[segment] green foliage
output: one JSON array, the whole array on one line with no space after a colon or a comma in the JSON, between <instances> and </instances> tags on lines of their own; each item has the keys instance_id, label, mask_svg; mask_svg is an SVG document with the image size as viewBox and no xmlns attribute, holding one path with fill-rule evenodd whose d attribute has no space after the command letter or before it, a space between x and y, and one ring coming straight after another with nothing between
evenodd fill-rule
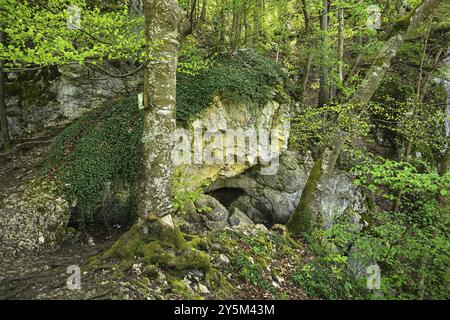
<instances>
[{"instance_id":1,"label":"green foliage","mask_svg":"<svg viewBox=\"0 0 450 320\"><path fill-rule=\"evenodd\" d=\"M273 87L278 86L288 88L288 80L281 67L272 60L268 58L251 51L240 51L234 56L225 56L218 58L210 68L206 69L201 69L196 75L179 73L177 83L177 119L181 122L186 122L192 114L197 113L206 107L212 100L214 96L219 95L223 98L233 101L239 101L246 98L251 99L255 104L262 105L266 103L271 97L271 91Z\"/></svg>"},{"instance_id":2,"label":"green foliage","mask_svg":"<svg viewBox=\"0 0 450 320\"><path fill-rule=\"evenodd\" d=\"M110 104L86 114L80 119L61 133L54 142L44 165L45 171L56 176L63 186L64 191L71 200L76 201L80 211L76 219L81 226L91 219L97 205L102 201L107 183L112 181L116 178L120 178L132 186L136 178L139 163L138 154L140 139L143 128L142 114L138 109L136 96ZM133 211L133 197L130 197L129 210Z\"/></svg>"},{"instance_id":3,"label":"green foliage","mask_svg":"<svg viewBox=\"0 0 450 320\"><path fill-rule=\"evenodd\" d=\"M283 289L276 286L273 282L277 276L285 276L289 268L283 263L284 259L294 262L301 260L298 249L299 245L278 232L262 231L254 227L249 227L248 231L242 232L242 230L224 230L211 234L211 241L219 243L225 252L230 258L229 271L238 278L255 287L260 291L265 292L277 299L285 299Z\"/></svg>"},{"instance_id":4,"label":"green foliage","mask_svg":"<svg viewBox=\"0 0 450 320\"><path fill-rule=\"evenodd\" d=\"M302 288L309 297L334 300L347 299L356 299L361 298L359 290L362 291L359 283L350 275L345 272L345 266L341 263L337 264L326 260L326 257L317 257L308 263L298 267L292 276L292 281L297 285Z\"/></svg>"},{"instance_id":5,"label":"green foliage","mask_svg":"<svg viewBox=\"0 0 450 320\"><path fill-rule=\"evenodd\" d=\"M367 163L354 167L353 171L360 177L353 182L358 186L363 185L371 192L379 192L379 186L386 186L391 192L384 193L384 196L389 199L394 199L393 191L400 191L414 197L417 201L420 197L422 201L435 199L438 194L446 195L450 189L450 174L448 171L444 176L440 176L436 170L431 170L425 162L417 161L416 165L409 162L397 162L388 160L382 163Z\"/></svg>"},{"instance_id":6,"label":"green foliage","mask_svg":"<svg viewBox=\"0 0 450 320\"><path fill-rule=\"evenodd\" d=\"M266 290L270 290L274 291L275 288L271 284L264 275L264 271L263 267L259 264L254 262L248 257L242 254L241 254L232 260L232 265L236 272L241 276L247 281L254 285Z\"/></svg>"},{"instance_id":7,"label":"green foliage","mask_svg":"<svg viewBox=\"0 0 450 320\"><path fill-rule=\"evenodd\" d=\"M357 167L355 171L359 176L354 182L363 189L370 198L375 199L378 206L373 207L363 218L364 228L361 230L347 219L338 220L330 229L324 232L323 237L327 246L340 253L349 253L349 247L354 248L352 255L353 260L369 260L379 264L382 272L381 283L381 291L386 299L448 299L449 277L449 239L448 218L450 213L447 200L438 197L448 195L450 173L440 176L423 162L412 163L385 161L380 163L366 163ZM393 212L391 200L400 201L399 210Z\"/></svg>"},{"instance_id":8,"label":"green foliage","mask_svg":"<svg viewBox=\"0 0 450 320\"><path fill-rule=\"evenodd\" d=\"M6 61L5 68L10 69L42 65L63 64L76 62L81 64L87 61L94 63L106 60L117 60L124 59L136 61L143 61L146 57L143 17L130 15L126 2L119 5L94 5L78 0L52 0L45 3L37 2L28 2L13 0L1 0L2 14L1 30L6 34L6 43L0 43L0 59ZM71 16L70 7L77 7L80 11L80 27L74 24L70 28L68 23Z\"/></svg>"},{"instance_id":9,"label":"green foliage","mask_svg":"<svg viewBox=\"0 0 450 320\"><path fill-rule=\"evenodd\" d=\"M198 75L201 71L209 68L213 63L213 57L205 57L206 53L200 47L196 42L194 37L187 37L183 42L183 44L178 56L179 57L178 68L177 70L179 74L194 76Z\"/></svg>"},{"instance_id":10,"label":"green foliage","mask_svg":"<svg viewBox=\"0 0 450 320\"><path fill-rule=\"evenodd\" d=\"M195 203L200 197L204 192L204 191L210 184L207 182L200 186L196 187L192 185L191 179L187 176L180 170L176 170L173 181L174 194L173 199L173 206L178 212L184 214L186 210L190 203ZM207 210L211 208L209 208L199 209L202 210Z\"/></svg>"}]
</instances>

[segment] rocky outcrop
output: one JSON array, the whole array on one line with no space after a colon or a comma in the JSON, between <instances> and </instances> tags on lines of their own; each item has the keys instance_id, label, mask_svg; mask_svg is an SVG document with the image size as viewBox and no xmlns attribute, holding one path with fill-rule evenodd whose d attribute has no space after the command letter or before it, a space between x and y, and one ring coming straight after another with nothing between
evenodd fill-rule
<instances>
[{"instance_id":1,"label":"rocky outcrop","mask_svg":"<svg viewBox=\"0 0 450 320\"><path fill-rule=\"evenodd\" d=\"M262 131L273 135L270 143L274 146L278 146L281 153L287 150L290 128L289 117L290 107L290 99L285 96L281 100L274 97L281 94L273 92L274 98L263 106L256 105L250 101L232 102L215 96L211 105L191 119L185 127L190 137L188 144L192 154L190 158L194 161L196 157L194 153L197 147L194 140L196 131L203 133L201 143L203 152L214 147L221 154L220 159L215 159L215 163L208 163L203 158L200 164L182 164L178 167L190 178L193 187L201 185L206 181L214 182L219 179L224 179L237 176L261 161L262 151L260 147L255 153L248 152L249 142L230 147L226 144L227 131L231 129L246 133L255 132L258 136ZM227 164L224 157L229 154L233 154L245 157L246 163ZM274 152L263 160L268 164L273 160L278 160L279 153ZM220 135L223 142L217 147L216 141L210 135ZM258 142L263 142L259 135ZM256 160L251 164L249 160ZM208 131L209 135L204 132Z\"/></svg>"},{"instance_id":2,"label":"rocky outcrop","mask_svg":"<svg viewBox=\"0 0 450 320\"><path fill-rule=\"evenodd\" d=\"M59 189L53 181L49 180L37 180L31 182L25 187L18 190L0 201L0 257L3 256L23 254L31 252L36 253L51 250L57 248L63 239L66 231L66 227L70 217L69 205L65 199L58 194Z\"/></svg>"},{"instance_id":3,"label":"rocky outcrop","mask_svg":"<svg viewBox=\"0 0 450 320\"><path fill-rule=\"evenodd\" d=\"M256 223L262 223L268 225L287 222L298 204L310 170L313 164L313 160L309 155L303 156L293 151L287 151L280 157L280 165L278 173L272 176L264 176L259 174L259 170L255 167L241 175L231 178L218 180L207 190L219 197L221 190L225 193L235 190L241 190L237 197L228 201L227 209L231 210L236 208L245 213ZM346 173L337 172L323 185L319 186L319 196L315 206L315 214L320 213L323 217L325 226L329 226L335 217L349 210L355 213L355 222L358 222L358 214L365 211L364 199L358 189L352 182L352 177Z\"/></svg>"},{"instance_id":4,"label":"rocky outcrop","mask_svg":"<svg viewBox=\"0 0 450 320\"><path fill-rule=\"evenodd\" d=\"M189 179L192 189L208 183L212 185L207 189L208 195L204 195L192 206L195 222L200 222L205 230L225 229L233 226L283 223L287 222L297 205L313 162L311 155L300 155L292 151L288 151L290 99L282 92L274 89L271 99L264 105L257 105L247 99L234 103L223 97L215 97L209 107L192 117L181 129L188 133L187 144L191 162L178 164L178 169ZM58 193L48 181L42 184L31 183L20 192L11 194L3 200L0 209L0 251L30 251L37 252L55 248L64 235L65 229L70 217L69 204ZM47 114L40 113L39 122L31 115L23 121L31 131L40 131L44 127L59 126L61 122L73 120L85 112L87 107L94 108L115 97L134 90L138 86L139 76L122 79L89 80L81 71L79 66L70 65L60 69L61 76L47 83L53 95L51 102L36 102L35 108L42 107L40 103L47 103L43 109L52 111ZM326 225L330 225L334 217L350 209L357 214L364 210L363 200L357 189L351 182L352 178L343 173L335 173L325 186L319 186L320 195L316 204L316 212L323 216ZM270 145L280 147L266 154L259 144L255 150L249 152L247 140L232 147L224 142L230 129L245 132L276 134L268 138ZM116 197L124 204L129 194L129 186L117 186L112 180L105 190L104 203L112 203L111 198ZM202 158L199 164L195 162L198 145L202 147L201 154L210 149L216 158L209 162ZM230 154L245 161L238 163L228 163L224 158ZM8 103L10 109L21 100L13 96ZM210 137L220 135L225 138L222 144L218 144L216 139ZM263 170L275 163L276 170L268 173ZM15 134L20 135L25 128L18 126ZM118 221L113 214L107 217L114 223ZM113 73L119 73L119 68L110 67ZM200 132L200 143L194 136ZM203 212L202 208L211 208Z\"/></svg>"},{"instance_id":5,"label":"rocky outcrop","mask_svg":"<svg viewBox=\"0 0 450 320\"><path fill-rule=\"evenodd\" d=\"M15 139L22 138L26 136L39 134L48 129L59 127L76 119L86 111L100 106L109 101L132 92L136 92L142 81L142 74L138 73L124 78L116 78L107 76L103 73L88 72L86 68L76 64L57 67L50 67L24 73L8 73L8 80L6 86L6 100L8 125L11 137ZM110 74L119 74L135 68L125 63L120 64L104 66Z\"/></svg>"}]
</instances>

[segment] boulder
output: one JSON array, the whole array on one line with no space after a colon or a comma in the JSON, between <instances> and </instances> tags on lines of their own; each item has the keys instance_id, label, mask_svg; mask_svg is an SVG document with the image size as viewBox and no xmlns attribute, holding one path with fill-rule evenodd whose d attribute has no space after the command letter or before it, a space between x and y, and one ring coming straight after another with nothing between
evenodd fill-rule
<instances>
[{"instance_id":1,"label":"boulder","mask_svg":"<svg viewBox=\"0 0 450 320\"><path fill-rule=\"evenodd\" d=\"M233 209L229 218L229 222L231 226L244 225L252 225L254 224L252 220L244 213L237 208L233 208Z\"/></svg>"},{"instance_id":2,"label":"boulder","mask_svg":"<svg viewBox=\"0 0 450 320\"><path fill-rule=\"evenodd\" d=\"M58 248L65 235L70 215L68 201L59 194L57 185L52 180L41 180L37 181L32 181L20 191L11 194L0 202L0 256L14 256L22 254L46 252Z\"/></svg>"}]
</instances>

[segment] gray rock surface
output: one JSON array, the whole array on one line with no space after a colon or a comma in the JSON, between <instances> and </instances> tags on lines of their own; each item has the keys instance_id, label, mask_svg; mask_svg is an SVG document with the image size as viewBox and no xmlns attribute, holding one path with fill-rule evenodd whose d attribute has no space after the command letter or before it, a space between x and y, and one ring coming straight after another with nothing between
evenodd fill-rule
<instances>
[{"instance_id":1,"label":"gray rock surface","mask_svg":"<svg viewBox=\"0 0 450 320\"><path fill-rule=\"evenodd\" d=\"M70 215L68 202L58 194L56 185L50 180L31 181L24 189L12 194L0 201L0 256L7 256L25 254L29 252L43 252L57 248L64 237L67 225Z\"/></svg>"},{"instance_id":2,"label":"gray rock surface","mask_svg":"<svg viewBox=\"0 0 450 320\"><path fill-rule=\"evenodd\" d=\"M229 218L229 222L231 226L244 225L252 225L254 224L252 220L244 213L237 208L233 208L233 209Z\"/></svg>"}]
</instances>

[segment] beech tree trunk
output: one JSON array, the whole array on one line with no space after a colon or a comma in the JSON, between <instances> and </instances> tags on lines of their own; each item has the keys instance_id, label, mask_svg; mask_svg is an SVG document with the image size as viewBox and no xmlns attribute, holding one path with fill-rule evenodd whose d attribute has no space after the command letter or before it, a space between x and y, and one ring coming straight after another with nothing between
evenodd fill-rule
<instances>
[{"instance_id":1,"label":"beech tree trunk","mask_svg":"<svg viewBox=\"0 0 450 320\"><path fill-rule=\"evenodd\" d=\"M292 217L288 223L288 228L292 233L302 235L309 235L312 230L313 223L312 218L312 208L317 196L317 189L319 185L323 185L327 180L328 176L334 171L335 165L345 143L348 138L348 133L337 128L331 135L329 140L320 154L319 158L315 163L308 177L305 189L303 190L300 201ZM403 42L407 34L418 27L421 22L430 15L433 10L441 2L438 0L424 0L414 11L409 20L408 24L401 28L386 41L378 56L377 62L373 64L353 95L348 102L353 108L353 112L357 113L368 103L379 86L386 72L390 67L391 60L396 54L400 46Z\"/></svg>"},{"instance_id":2,"label":"beech tree trunk","mask_svg":"<svg viewBox=\"0 0 450 320\"><path fill-rule=\"evenodd\" d=\"M145 69L144 90L144 131L141 143L141 159L138 189L138 211L143 234L148 234L148 222L150 217L157 217L171 222L173 210L172 202L173 194L173 165L171 159L171 154L174 144L172 134L175 130L176 122L175 114L176 110L176 72L178 60L180 22L182 21L182 12L176 0L146 0L144 4L144 10L146 26L146 36L149 42L160 43L158 49L149 53L155 59L148 63Z\"/></svg>"}]
</instances>

